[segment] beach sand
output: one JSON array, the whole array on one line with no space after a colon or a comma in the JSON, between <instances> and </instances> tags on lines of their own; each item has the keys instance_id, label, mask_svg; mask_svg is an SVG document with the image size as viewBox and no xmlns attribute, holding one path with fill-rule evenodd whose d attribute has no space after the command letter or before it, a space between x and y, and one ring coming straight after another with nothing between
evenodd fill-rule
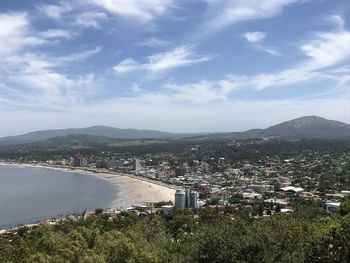
<instances>
[{"instance_id":1,"label":"beach sand","mask_svg":"<svg viewBox=\"0 0 350 263\"><path fill-rule=\"evenodd\" d=\"M140 204L150 202L170 201L174 202L175 189L165 186L148 181L142 180L126 175L115 174L105 173L96 173L95 175L104 179L115 185L118 190L118 194L116 200L112 204L113 207L128 207L134 204Z\"/></svg>"}]
</instances>

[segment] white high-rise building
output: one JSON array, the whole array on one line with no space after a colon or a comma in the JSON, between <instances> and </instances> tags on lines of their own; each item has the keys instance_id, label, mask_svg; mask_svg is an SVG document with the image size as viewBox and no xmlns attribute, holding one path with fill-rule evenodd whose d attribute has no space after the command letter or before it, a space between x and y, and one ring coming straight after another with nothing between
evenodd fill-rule
<instances>
[{"instance_id":1,"label":"white high-rise building","mask_svg":"<svg viewBox=\"0 0 350 263\"><path fill-rule=\"evenodd\" d=\"M185 191L181 190L177 189L179 190L176 190L175 197L175 208L182 209L186 208L186 195Z\"/></svg>"},{"instance_id":2,"label":"white high-rise building","mask_svg":"<svg viewBox=\"0 0 350 263\"><path fill-rule=\"evenodd\" d=\"M186 208L190 208L190 195L191 189L189 188L185 188L186 203Z\"/></svg>"},{"instance_id":3,"label":"white high-rise building","mask_svg":"<svg viewBox=\"0 0 350 263\"><path fill-rule=\"evenodd\" d=\"M198 201L199 193L197 191L193 191L193 189L190 193L190 207L192 208L196 208L200 207L198 205Z\"/></svg>"},{"instance_id":4,"label":"white high-rise building","mask_svg":"<svg viewBox=\"0 0 350 263\"><path fill-rule=\"evenodd\" d=\"M176 190L175 197L175 207L180 209L189 208L198 208L198 201L199 193L196 191L189 189L191 188L187 188L184 190L179 190L181 189Z\"/></svg>"},{"instance_id":5,"label":"white high-rise building","mask_svg":"<svg viewBox=\"0 0 350 263\"><path fill-rule=\"evenodd\" d=\"M137 171L141 170L142 166L141 167L140 160L138 159L134 159L133 164L133 168L136 172Z\"/></svg>"}]
</instances>

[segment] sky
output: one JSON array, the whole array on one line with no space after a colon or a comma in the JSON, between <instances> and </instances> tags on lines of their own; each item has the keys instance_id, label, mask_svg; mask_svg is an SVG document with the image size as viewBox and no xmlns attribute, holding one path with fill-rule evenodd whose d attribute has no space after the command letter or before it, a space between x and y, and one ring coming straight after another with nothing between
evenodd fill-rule
<instances>
[{"instance_id":1,"label":"sky","mask_svg":"<svg viewBox=\"0 0 350 263\"><path fill-rule=\"evenodd\" d=\"M177 132L195 132L240 131L252 128L264 128L283 121L307 115L315 115L350 123L350 2L346 0L96 0L44 1L0 0L0 136L16 135L36 130L106 125L121 128L150 129Z\"/></svg>"}]
</instances>

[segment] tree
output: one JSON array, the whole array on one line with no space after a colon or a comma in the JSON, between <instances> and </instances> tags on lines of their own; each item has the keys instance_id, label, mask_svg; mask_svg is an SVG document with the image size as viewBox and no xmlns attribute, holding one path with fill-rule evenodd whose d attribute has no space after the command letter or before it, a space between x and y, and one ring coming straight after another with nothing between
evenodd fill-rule
<instances>
[{"instance_id":1,"label":"tree","mask_svg":"<svg viewBox=\"0 0 350 263\"><path fill-rule=\"evenodd\" d=\"M348 197L343 199L340 206L340 211L339 211L341 216L345 216L349 214L350 214L350 196Z\"/></svg>"}]
</instances>

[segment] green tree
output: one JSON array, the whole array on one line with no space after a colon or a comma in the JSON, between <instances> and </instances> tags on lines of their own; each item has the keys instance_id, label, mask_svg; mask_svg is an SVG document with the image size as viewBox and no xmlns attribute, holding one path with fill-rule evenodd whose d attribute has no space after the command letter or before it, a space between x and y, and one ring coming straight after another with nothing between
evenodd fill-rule
<instances>
[{"instance_id":1,"label":"green tree","mask_svg":"<svg viewBox=\"0 0 350 263\"><path fill-rule=\"evenodd\" d=\"M340 211L339 212L341 216L345 216L349 214L350 214L350 197L346 197L348 198L344 198L341 203L340 207Z\"/></svg>"}]
</instances>

